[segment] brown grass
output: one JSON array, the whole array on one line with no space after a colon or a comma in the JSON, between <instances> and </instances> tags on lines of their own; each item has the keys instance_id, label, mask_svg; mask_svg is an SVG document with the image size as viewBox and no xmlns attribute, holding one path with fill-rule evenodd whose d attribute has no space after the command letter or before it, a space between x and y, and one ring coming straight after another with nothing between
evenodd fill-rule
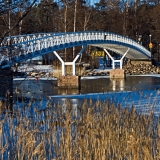
<instances>
[{"instance_id":1,"label":"brown grass","mask_svg":"<svg viewBox=\"0 0 160 160\"><path fill-rule=\"evenodd\" d=\"M138 114L134 106L130 110L124 108L120 105L110 104L108 101L102 102L98 100L95 102L92 99L84 101L83 105L78 108L78 117L72 116L72 106L69 100L67 101L65 113L62 108L62 107L59 103L53 105L50 101L47 105L45 109L39 110L40 104L34 102L27 104L23 104L22 111L20 107L14 109L12 114L6 112L4 115L1 111L0 128L0 159L13 159L18 160L25 159L29 160L34 159L43 160L45 159L54 160L156 160L160 159L160 128L159 119L155 117L153 113L148 115Z\"/></svg>"}]
</instances>

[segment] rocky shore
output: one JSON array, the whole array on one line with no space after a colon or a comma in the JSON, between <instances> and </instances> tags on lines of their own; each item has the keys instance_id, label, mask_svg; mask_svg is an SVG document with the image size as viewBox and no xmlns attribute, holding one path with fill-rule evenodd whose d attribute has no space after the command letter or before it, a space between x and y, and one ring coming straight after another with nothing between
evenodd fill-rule
<instances>
[{"instance_id":1,"label":"rocky shore","mask_svg":"<svg viewBox=\"0 0 160 160\"><path fill-rule=\"evenodd\" d=\"M124 65L123 70L124 68L125 74L133 75L146 74L160 74L160 66L155 66L151 64L147 64L142 63L138 64L132 65L134 64L128 64Z\"/></svg>"}]
</instances>

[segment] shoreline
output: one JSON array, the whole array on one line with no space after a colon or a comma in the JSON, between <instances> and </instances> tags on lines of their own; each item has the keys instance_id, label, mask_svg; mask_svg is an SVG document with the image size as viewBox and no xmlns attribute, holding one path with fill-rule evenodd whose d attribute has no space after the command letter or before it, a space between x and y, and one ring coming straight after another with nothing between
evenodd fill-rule
<instances>
[{"instance_id":1,"label":"shoreline","mask_svg":"<svg viewBox=\"0 0 160 160\"><path fill-rule=\"evenodd\" d=\"M93 79L106 78L110 78L110 76L81 76L82 81L84 79ZM128 77L132 77L135 76L133 77L138 76L136 77L141 76L145 76L156 77L160 77L160 74L144 74L140 75L126 75L126 77L130 76ZM21 77L17 78L13 78L14 81L19 80L36 80L37 77L30 77L22 78L24 77L20 78ZM38 80L55 80L59 79L57 78L52 77L54 78L51 77L38 77Z\"/></svg>"}]
</instances>

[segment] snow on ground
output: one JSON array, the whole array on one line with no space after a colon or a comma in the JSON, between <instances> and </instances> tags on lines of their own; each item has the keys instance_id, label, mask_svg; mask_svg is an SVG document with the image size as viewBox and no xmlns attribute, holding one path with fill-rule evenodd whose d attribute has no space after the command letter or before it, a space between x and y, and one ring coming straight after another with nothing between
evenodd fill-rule
<instances>
[{"instance_id":1,"label":"snow on ground","mask_svg":"<svg viewBox=\"0 0 160 160\"><path fill-rule=\"evenodd\" d=\"M135 76L133 77L138 76L149 76L156 77L160 77L160 74L143 74L139 75L128 75L131 76Z\"/></svg>"},{"instance_id":2,"label":"snow on ground","mask_svg":"<svg viewBox=\"0 0 160 160\"><path fill-rule=\"evenodd\" d=\"M16 78L12 79L15 81L18 80L16 81L23 80L35 80L35 78L31 77L28 77L24 78ZM44 78L38 78L38 80L57 80L57 78L53 78L48 77Z\"/></svg>"},{"instance_id":3,"label":"snow on ground","mask_svg":"<svg viewBox=\"0 0 160 160\"><path fill-rule=\"evenodd\" d=\"M53 72L55 71L54 67L51 65L31 65L33 64L29 65L25 64L26 65L19 66L18 69L19 72L25 72L34 71L37 70L35 71ZM111 68L107 67L109 68L101 69L93 69L95 70L94 71L98 72L102 71L100 72L106 72L111 70ZM86 70L87 72L92 70L93 71L92 69L88 69L90 70Z\"/></svg>"},{"instance_id":4,"label":"snow on ground","mask_svg":"<svg viewBox=\"0 0 160 160\"><path fill-rule=\"evenodd\" d=\"M83 80L84 79L94 79L105 78L109 78L109 76L85 76L80 78Z\"/></svg>"},{"instance_id":5,"label":"snow on ground","mask_svg":"<svg viewBox=\"0 0 160 160\"><path fill-rule=\"evenodd\" d=\"M18 68L18 72L30 72L34 71L47 72L53 72L54 70L53 71L53 66L51 65L22 65L24 66L19 66Z\"/></svg>"},{"instance_id":6,"label":"snow on ground","mask_svg":"<svg viewBox=\"0 0 160 160\"><path fill-rule=\"evenodd\" d=\"M147 114L154 111L155 115L160 115L160 91L152 90L146 90L148 91L143 91L143 93L139 91L129 91L115 92L97 93L82 94L78 95L77 94L73 95L59 95L49 96L50 99L54 101L54 100L59 99L60 101L70 99L80 100L85 99L100 100L101 101L107 100L110 102L117 104L121 104L122 107L126 108L130 108L133 106L140 112L146 114Z\"/></svg>"}]
</instances>

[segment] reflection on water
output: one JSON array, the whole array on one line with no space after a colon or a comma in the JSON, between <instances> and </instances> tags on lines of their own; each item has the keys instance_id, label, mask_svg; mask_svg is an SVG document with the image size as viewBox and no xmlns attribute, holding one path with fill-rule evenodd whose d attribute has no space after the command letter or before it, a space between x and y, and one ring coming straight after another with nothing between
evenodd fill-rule
<instances>
[{"instance_id":1,"label":"reflection on water","mask_svg":"<svg viewBox=\"0 0 160 160\"><path fill-rule=\"evenodd\" d=\"M58 88L57 85L57 81L53 80L41 80L37 81L33 80L17 81L14 81L14 92L15 90L14 96L21 95L25 96L29 98L33 97L36 98L43 98L48 96L57 95L64 95L77 94L98 93L114 92L121 91L143 90L148 90L159 89L160 87L160 79L159 77L143 76L130 76L123 79L115 79L105 78L85 79L81 79L81 86L80 90L75 88Z\"/></svg>"},{"instance_id":2,"label":"reflection on water","mask_svg":"<svg viewBox=\"0 0 160 160\"><path fill-rule=\"evenodd\" d=\"M70 89L66 88L59 88L57 89L58 93L56 94L61 95L65 95L76 94L80 94L80 89L76 88L68 88Z\"/></svg>"},{"instance_id":3,"label":"reflection on water","mask_svg":"<svg viewBox=\"0 0 160 160\"><path fill-rule=\"evenodd\" d=\"M118 90L123 91L125 86L124 87L125 83L125 80L123 79L113 79L111 80L112 86L112 90L114 91Z\"/></svg>"},{"instance_id":4,"label":"reflection on water","mask_svg":"<svg viewBox=\"0 0 160 160\"><path fill-rule=\"evenodd\" d=\"M78 99L73 98L68 101L68 99L66 98L62 98L58 99L52 99L52 103L55 104L59 103L59 104L62 108L62 113L65 113L67 108L67 106L72 106L72 107L71 111L73 116L75 117L79 116L78 115L79 106L81 106L83 102L84 101L82 101ZM72 104L70 105L67 104Z\"/></svg>"},{"instance_id":5,"label":"reflection on water","mask_svg":"<svg viewBox=\"0 0 160 160\"><path fill-rule=\"evenodd\" d=\"M160 77L144 76L129 76L128 78L127 76L125 83L126 81L126 85L124 85L128 88L129 87L130 89L145 90L149 90L156 89L156 90L160 88Z\"/></svg>"},{"instance_id":6,"label":"reflection on water","mask_svg":"<svg viewBox=\"0 0 160 160\"><path fill-rule=\"evenodd\" d=\"M14 97L20 96L30 98L34 98L41 99L48 96L57 94L57 86L56 88L57 83L56 81L48 80L38 80L40 81L32 80L17 80L13 82L14 86L14 89L12 90L16 91L14 93Z\"/></svg>"},{"instance_id":7,"label":"reflection on water","mask_svg":"<svg viewBox=\"0 0 160 160\"><path fill-rule=\"evenodd\" d=\"M82 94L87 93L98 93L111 92L124 91L141 90L146 90L159 89L160 87L160 77L142 76L129 76L124 79L112 79L108 78L94 79L85 79L81 81L81 92Z\"/></svg>"},{"instance_id":8,"label":"reflection on water","mask_svg":"<svg viewBox=\"0 0 160 160\"><path fill-rule=\"evenodd\" d=\"M96 79L88 80L86 79L81 81L81 92L82 94L87 93L102 93L110 91L121 91L125 90L125 81L127 80L123 79L113 79L107 78L103 78L101 79Z\"/></svg>"}]
</instances>

